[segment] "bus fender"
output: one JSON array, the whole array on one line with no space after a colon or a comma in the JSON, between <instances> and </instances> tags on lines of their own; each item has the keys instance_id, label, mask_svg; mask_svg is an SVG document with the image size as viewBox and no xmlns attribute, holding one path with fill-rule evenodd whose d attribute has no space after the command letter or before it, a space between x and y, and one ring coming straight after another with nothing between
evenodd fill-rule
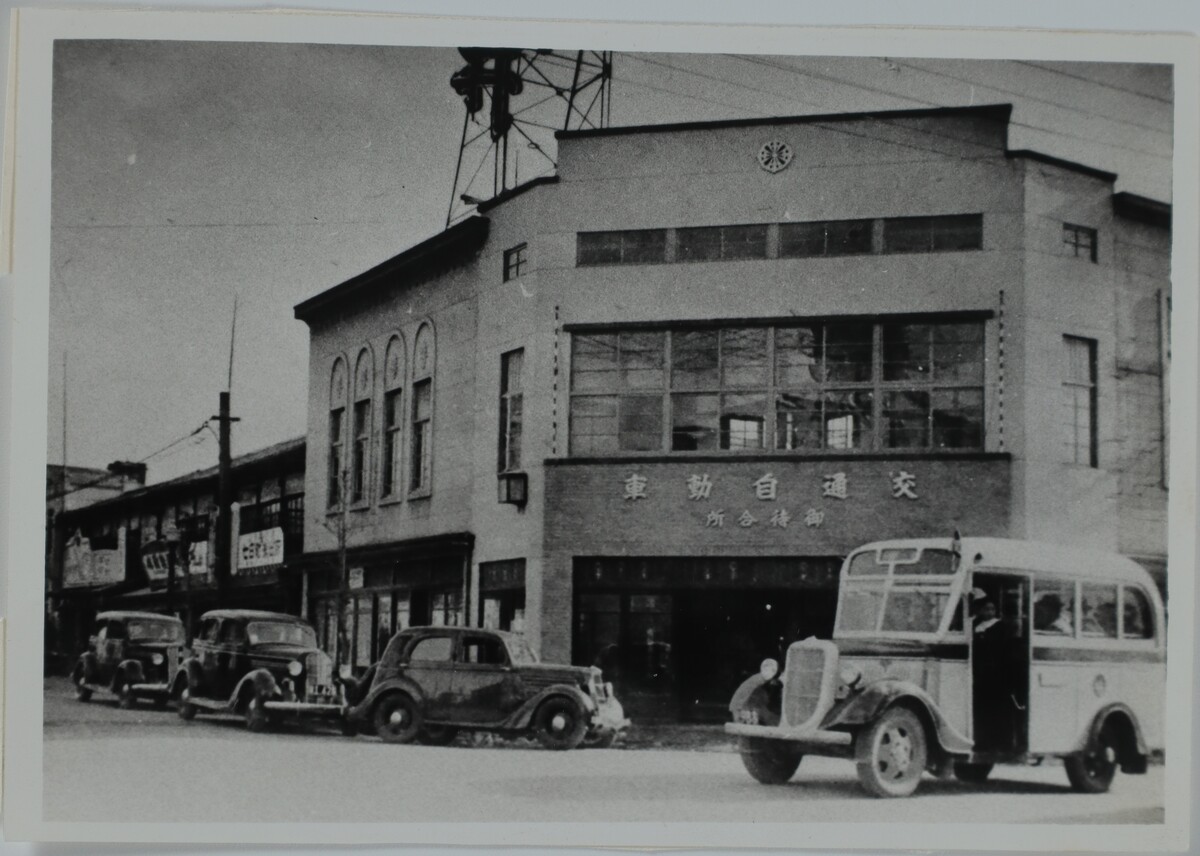
<instances>
[{"instance_id":1,"label":"bus fender","mask_svg":"<svg viewBox=\"0 0 1200 856\"><path fill-rule=\"evenodd\" d=\"M1097 740L1102 729L1113 721L1122 742L1119 761L1122 771L1128 773L1145 773L1148 751L1140 725L1136 716L1126 704L1115 702L1101 708L1093 718L1090 726L1075 747L1075 751L1083 751L1089 743Z\"/></svg>"},{"instance_id":2,"label":"bus fender","mask_svg":"<svg viewBox=\"0 0 1200 856\"><path fill-rule=\"evenodd\" d=\"M271 672L263 667L250 672L240 680L231 696L229 704L233 710L240 712L251 697L257 697L261 699L270 699L281 694L277 684Z\"/></svg>"},{"instance_id":3,"label":"bus fender","mask_svg":"<svg viewBox=\"0 0 1200 856\"><path fill-rule=\"evenodd\" d=\"M876 720L885 709L898 703L908 701L926 715L933 728L940 746L948 753L959 754L970 753L973 743L949 724L932 698L919 686L910 682L893 679L885 679L871 684L839 705L835 706L822 724L822 729L843 728L847 726L864 726Z\"/></svg>"},{"instance_id":4,"label":"bus fender","mask_svg":"<svg viewBox=\"0 0 1200 856\"><path fill-rule=\"evenodd\" d=\"M735 691L727 708L736 716L737 712L747 707L755 691L766 684L760 674L754 674L743 681Z\"/></svg>"}]
</instances>

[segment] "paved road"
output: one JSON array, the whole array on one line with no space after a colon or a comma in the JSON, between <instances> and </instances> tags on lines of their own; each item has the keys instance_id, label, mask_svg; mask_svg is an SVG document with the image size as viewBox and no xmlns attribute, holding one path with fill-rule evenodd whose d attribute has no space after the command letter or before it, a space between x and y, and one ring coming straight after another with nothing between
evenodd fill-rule
<instances>
[{"instance_id":1,"label":"paved road","mask_svg":"<svg viewBox=\"0 0 1200 856\"><path fill-rule=\"evenodd\" d=\"M1154 766L1146 776L1118 776L1110 794L1093 796L1071 793L1061 766L999 768L987 785L971 786L926 778L916 796L906 800L877 800L862 794L849 761L807 757L790 785L769 788L751 781L728 743L709 741L700 749L588 750L560 753L525 745L425 747L384 745L375 738L345 738L331 731L286 730L266 735L249 734L239 720L200 716L194 723L148 708L125 712L109 702L78 703L64 680L50 680L45 690L44 818L67 821L438 821L743 821L768 818L777 821L971 822L1162 823L1163 770Z\"/></svg>"}]
</instances>

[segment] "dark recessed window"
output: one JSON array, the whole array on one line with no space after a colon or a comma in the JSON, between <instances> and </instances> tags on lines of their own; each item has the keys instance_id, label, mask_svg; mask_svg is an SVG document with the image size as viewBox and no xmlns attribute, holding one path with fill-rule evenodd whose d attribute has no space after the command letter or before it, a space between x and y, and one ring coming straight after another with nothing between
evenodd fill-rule
<instances>
[{"instance_id":1,"label":"dark recessed window","mask_svg":"<svg viewBox=\"0 0 1200 856\"><path fill-rule=\"evenodd\" d=\"M790 223L780 224L779 253L780 258L869 254L872 249L872 220L867 219Z\"/></svg>"},{"instance_id":2,"label":"dark recessed window","mask_svg":"<svg viewBox=\"0 0 1200 856\"><path fill-rule=\"evenodd\" d=\"M527 264L527 253L528 247L527 243L522 243L504 251L503 260L503 280L507 282L521 276Z\"/></svg>"},{"instance_id":3,"label":"dark recessed window","mask_svg":"<svg viewBox=\"0 0 1200 856\"><path fill-rule=\"evenodd\" d=\"M512 472L521 470L521 453L523 426L523 348L502 354L499 410L500 416L498 462L500 472Z\"/></svg>"},{"instance_id":4,"label":"dark recessed window","mask_svg":"<svg viewBox=\"0 0 1200 856\"><path fill-rule=\"evenodd\" d=\"M767 258L767 224L752 225L681 228L676 231L676 261L708 261Z\"/></svg>"},{"instance_id":5,"label":"dark recessed window","mask_svg":"<svg viewBox=\"0 0 1200 856\"><path fill-rule=\"evenodd\" d=\"M1097 262L1097 231L1093 228L1078 225L1063 223L1063 241L1067 254L1075 257L1088 259L1093 263Z\"/></svg>"},{"instance_id":6,"label":"dark recessed window","mask_svg":"<svg viewBox=\"0 0 1200 856\"><path fill-rule=\"evenodd\" d=\"M883 238L882 251L888 253L923 253L982 249L982 215L978 214L943 216L888 218L883 220Z\"/></svg>"},{"instance_id":7,"label":"dark recessed window","mask_svg":"<svg viewBox=\"0 0 1200 856\"><path fill-rule=\"evenodd\" d=\"M651 229L647 230L634 230L579 233L577 237L577 266L595 265L657 263L666 261L666 229Z\"/></svg>"}]
</instances>

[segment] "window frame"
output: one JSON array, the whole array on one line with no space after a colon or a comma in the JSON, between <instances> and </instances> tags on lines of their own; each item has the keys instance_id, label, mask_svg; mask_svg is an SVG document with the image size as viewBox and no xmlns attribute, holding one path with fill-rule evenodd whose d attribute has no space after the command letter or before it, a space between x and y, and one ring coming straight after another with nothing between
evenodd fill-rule
<instances>
[{"instance_id":1,"label":"window frame","mask_svg":"<svg viewBox=\"0 0 1200 856\"><path fill-rule=\"evenodd\" d=\"M403 480L405 451L404 440L404 426L407 419L406 405L407 355L404 337L397 331L390 336L384 351L383 386L380 417L381 433L378 477L380 486L379 499L381 504L403 500L406 493ZM396 361L395 371L391 368ZM389 422L394 416L394 424Z\"/></svg>"},{"instance_id":2,"label":"window frame","mask_svg":"<svg viewBox=\"0 0 1200 856\"><path fill-rule=\"evenodd\" d=\"M989 403L987 369L988 315L972 313L947 315L842 317L767 321L731 321L726 324L594 327L583 325L567 330L571 335L568 395L568 457L671 456L710 454L734 457L741 455L929 454L934 455L979 454L987 451ZM819 365L825 366L828 329L846 322L870 327L870 363L866 380L821 379L808 385L782 379L781 333L804 327L818 332ZM802 389L824 401L825 395L869 393L870 415L861 443L846 447L828 445L829 426L821 409L820 444L788 446L780 432L782 395ZM926 377L884 380L884 328L895 324L929 328ZM725 342L728 331L766 330L762 384L745 386L726 382ZM889 445L885 397L898 391L925 394L923 445ZM700 448L680 448L676 420L684 395L717 397L716 444ZM645 387L623 384L623 336L630 334L661 334L661 380ZM758 446L734 447L724 436L725 398L736 395L761 396L764 400L761 440ZM653 397L661 402L658 445L647 449L622 447L625 406L630 398ZM715 380L682 384L676 352L688 333L713 332L717 355L715 365L702 364L700 371L715 372ZM949 429L938 421L939 413L970 414L975 420L961 429L978 435L977 445L936 445ZM965 351L969 359L951 364L971 366L969 380L954 374L939 376L938 345L959 345L958 357ZM579 368L579 349L586 336L603 343L592 351L602 353L611 346L612 358L602 357L597 367ZM952 409L936 408L937 394L965 392L979 396L979 406L959 405ZM962 340L938 342L937 327L974 327ZM580 433L580 420L590 418L612 429ZM599 413L583 413L586 398Z\"/></svg>"},{"instance_id":3,"label":"window frame","mask_svg":"<svg viewBox=\"0 0 1200 856\"><path fill-rule=\"evenodd\" d=\"M528 265L528 259L525 254L528 249L528 242L522 242L503 251L502 282L508 282L520 278Z\"/></svg>"},{"instance_id":4,"label":"window frame","mask_svg":"<svg viewBox=\"0 0 1200 856\"><path fill-rule=\"evenodd\" d=\"M1062 242L1064 246L1070 248L1069 256L1076 258L1085 258L1094 263L1098 263L1098 231L1095 227L1091 227L1065 222L1062 225ZM1086 236L1088 240L1084 242L1079 239ZM1087 252L1082 254L1081 249Z\"/></svg>"},{"instance_id":5,"label":"window frame","mask_svg":"<svg viewBox=\"0 0 1200 856\"><path fill-rule=\"evenodd\" d=\"M498 473L522 472L521 460L524 417L523 397L524 381L525 351L523 347L502 353L500 357L500 377L498 447ZM516 420L513 419L514 406L519 414ZM512 363L518 362L517 371L513 372ZM514 435L516 439L514 457ZM516 382L514 386L514 373Z\"/></svg>"},{"instance_id":6,"label":"window frame","mask_svg":"<svg viewBox=\"0 0 1200 856\"><path fill-rule=\"evenodd\" d=\"M1063 341L1066 352L1066 364L1061 385L1064 395L1070 390L1073 418L1079 411L1077 394L1081 389L1087 392L1087 410L1089 419L1086 461L1080 461L1079 424L1074 417L1071 426L1071 459L1066 461L1067 464L1099 469L1099 386L1098 341L1093 338L1064 334ZM1081 347L1086 349L1089 375L1087 383L1071 378L1072 347Z\"/></svg>"},{"instance_id":7,"label":"window frame","mask_svg":"<svg viewBox=\"0 0 1200 856\"><path fill-rule=\"evenodd\" d=\"M350 394L349 365L344 355L337 355L330 370L328 415L326 426L326 508L331 512L339 510L346 499L343 478L346 460L345 455L348 401Z\"/></svg>"},{"instance_id":8,"label":"window frame","mask_svg":"<svg viewBox=\"0 0 1200 856\"><path fill-rule=\"evenodd\" d=\"M432 324L426 320L419 325L413 339L412 379L409 388L408 420L409 424L407 497L412 498L423 498L432 495L435 396L436 350L435 332ZM424 416L420 416L421 392L427 389L427 411Z\"/></svg>"}]
</instances>

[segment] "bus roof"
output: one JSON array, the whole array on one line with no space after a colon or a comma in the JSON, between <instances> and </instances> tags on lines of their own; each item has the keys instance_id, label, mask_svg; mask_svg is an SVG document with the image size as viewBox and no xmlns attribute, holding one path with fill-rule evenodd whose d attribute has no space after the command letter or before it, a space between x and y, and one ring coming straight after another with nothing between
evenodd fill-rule
<instances>
[{"instance_id":1,"label":"bus roof","mask_svg":"<svg viewBox=\"0 0 1200 856\"><path fill-rule=\"evenodd\" d=\"M1152 578L1146 570L1136 562L1117 553L1022 540L986 537L965 537L960 540L964 565L1059 573L1085 579L1137 583L1154 592L1158 591ZM883 548L930 548L952 550L953 538L918 538L881 541L865 544L853 552Z\"/></svg>"}]
</instances>

